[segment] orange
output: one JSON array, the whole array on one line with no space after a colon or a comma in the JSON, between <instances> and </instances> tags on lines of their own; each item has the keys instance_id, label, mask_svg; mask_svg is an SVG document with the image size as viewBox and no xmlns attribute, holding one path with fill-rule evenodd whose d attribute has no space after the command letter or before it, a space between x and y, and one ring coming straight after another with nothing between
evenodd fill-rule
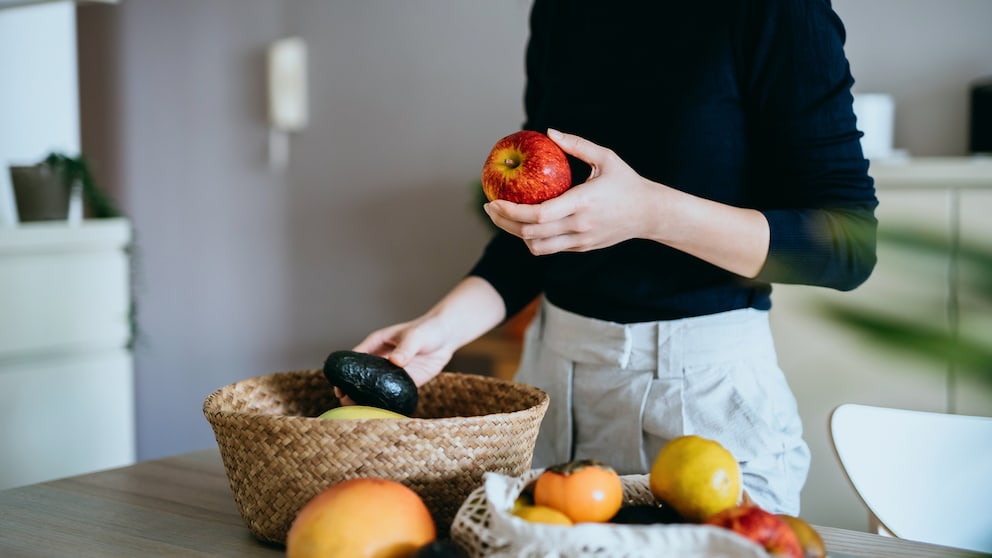
<instances>
[{"instance_id":1,"label":"orange","mask_svg":"<svg viewBox=\"0 0 992 558\"><path fill-rule=\"evenodd\" d=\"M568 516L574 523L607 521L615 515L623 503L623 488L620 478L613 468L594 460L580 460L548 468L536 479L533 491L534 503L554 508Z\"/></svg>"},{"instance_id":2,"label":"orange","mask_svg":"<svg viewBox=\"0 0 992 558\"><path fill-rule=\"evenodd\" d=\"M672 507L687 521L699 522L714 514L737 504L741 494L742 479L739 465L733 455L717 441L694 435L685 435L671 440L661 449L656 457L649 474L649 485L654 496Z\"/></svg>"},{"instance_id":3,"label":"orange","mask_svg":"<svg viewBox=\"0 0 992 558\"><path fill-rule=\"evenodd\" d=\"M335 484L321 492L305 504L297 514L289 530L286 541L286 558L410 558L421 547L436 539L436 529L428 509L418 494L399 482L380 478L356 478Z\"/></svg>"}]
</instances>

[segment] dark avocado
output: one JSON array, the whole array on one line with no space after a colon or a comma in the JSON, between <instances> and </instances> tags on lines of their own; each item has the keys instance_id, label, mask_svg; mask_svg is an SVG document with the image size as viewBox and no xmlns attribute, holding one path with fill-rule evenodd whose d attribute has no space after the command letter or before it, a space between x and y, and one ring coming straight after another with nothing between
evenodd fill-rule
<instances>
[{"instance_id":1,"label":"dark avocado","mask_svg":"<svg viewBox=\"0 0 992 558\"><path fill-rule=\"evenodd\" d=\"M384 357L353 351L343 350L333 352L326 358L323 369L324 375L332 385L337 387L353 400L357 404L387 409L408 416L417 408L418 398L417 386L407 372Z\"/></svg>"},{"instance_id":2,"label":"dark avocado","mask_svg":"<svg viewBox=\"0 0 992 558\"><path fill-rule=\"evenodd\" d=\"M460 547L454 543L446 540L437 540L420 547L412 558L468 558L468 554Z\"/></svg>"},{"instance_id":3,"label":"dark avocado","mask_svg":"<svg viewBox=\"0 0 992 558\"><path fill-rule=\"evenodd\" d=\"M660 506L649 504L622 506L615 516L610 519L610 523L621 524L666 524L679 523L684 521L682 517L669 506Z\"/></svg>"}]
</instances>

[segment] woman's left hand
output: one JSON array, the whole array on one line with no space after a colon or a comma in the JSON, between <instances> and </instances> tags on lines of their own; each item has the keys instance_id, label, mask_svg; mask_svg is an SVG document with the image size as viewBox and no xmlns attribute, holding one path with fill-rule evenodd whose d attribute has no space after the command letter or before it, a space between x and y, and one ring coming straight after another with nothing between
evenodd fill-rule
<instances>
[{"instance_id":1,"label":"woman's left hand","mask_svg":"<svg viewBox=\"0 0 992 558\"><path fill-rule=\"evenodd\" d=\"M536 256L561 252L583 252L607 247L632 238L644 238L659 215L651 210L655 205L647 202L667 188L647 180L640 176L611 150L574 135L548 130L548 136L565 151L590 165L592 169L587 181L570 189L560 196L536 205L517 204L504 200L495 200L483 206L493 223L507 232L523 239L531 252Z\"/></svg>"}]
</instances>

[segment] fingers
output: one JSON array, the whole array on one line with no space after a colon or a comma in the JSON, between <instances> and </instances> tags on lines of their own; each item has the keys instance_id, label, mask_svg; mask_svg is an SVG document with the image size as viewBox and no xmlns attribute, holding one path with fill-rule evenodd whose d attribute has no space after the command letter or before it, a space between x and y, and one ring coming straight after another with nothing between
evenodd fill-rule
<instances>
[{"instance_id":1,"label":"fingers","mask_svg":"<svg viewBox=\"0 0 992 558\"><path fill-rule=\"evenodd\" d=\"M419 328L413 327L402 332L395 346L387 358L396 365L402 367L406 367L414 357L418 355L424 347L424 336Z\"/></svg>"},{"instance_id":2,"label":"fingers","mask_svg":"<svg viewBox=\"0 0 992 558\"><path fill-rule=\"evenodd\" d=\"M356 403L339 388L335 386L334 389L335 397L338 398L342 406L355 405Z\"/></svg>"},{"instance_id":3,"label":"fingers","mask_svg":"<svg viewBox=\"0 0 992 558\"><path fill-rule=\"evenodd\" d=\"M386 356L392 349L395 344L393 338L399 326L391 326L391 327L375 331L369 335L351 350L381 356Z\"/></svg>"},{"instance_id":4,"label":"fingers","mask_svg":"<svg viewBox=\"0 0 992 558\"><path fill-rule=\"evenodd\" d=\"M603 147L578 136L564 133L549 127L547 134L562 150L594 167L600 166L608 162L614 155L612 150Z\"/></svg>"},{"instance_id":5,"label":"fingers","mask_svg":"<svg viewBox=\"0 0 992 558\"><path fill-rule=\"evenodd\" d=\"M579 197L574 188L560 196L539 204L518 204L500 199L484 204L483 208L496 225L502 228L504 224L509 225L513 223L526 224L537 224L548 223L560 220L573 214ZM503 222L497 222L498 218Z\"/></svg>"}]
</instances>

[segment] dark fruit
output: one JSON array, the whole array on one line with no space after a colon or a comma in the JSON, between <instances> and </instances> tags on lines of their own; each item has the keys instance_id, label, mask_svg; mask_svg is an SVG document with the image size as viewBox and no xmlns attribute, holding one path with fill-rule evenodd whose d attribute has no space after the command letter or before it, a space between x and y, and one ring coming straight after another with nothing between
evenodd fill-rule
<instances>
[{"instance_id":1,"label":"dark fruit","mask_svg":"<svg viewBox=\"0 0 992 558\"><path fill-rule=\"evenodd\" d=\"M405 370L383 357L365 353L344 350L332 352L325 361L323 369L324 375L332 385L337 387L357 404L387 409L409 417L416 409L418 401L418 392L416 384Z\"/></svg>"},{"instance_id":2,"label":"dark fruit","mask_svg":"<svg viewBox=\"0 0 992 558\"><path fill-rule=\"evenodd\" d=\"M685 520L670 506L660 506L649 504L622 506L615 516L609 520L610 523L621 524L667 524L680 523Z\"/></svg>"},{"instance_id":3,"label":"dark fruit","mask_svg":"<svg viewBox=\"0 0 992 558\"><path fill-rule=\"evenodd\" d=\"M468 554L460 547L453 542L441 540L436 540L418 549L412 558L468 558Z\"/></svg>"}]
</instances>

